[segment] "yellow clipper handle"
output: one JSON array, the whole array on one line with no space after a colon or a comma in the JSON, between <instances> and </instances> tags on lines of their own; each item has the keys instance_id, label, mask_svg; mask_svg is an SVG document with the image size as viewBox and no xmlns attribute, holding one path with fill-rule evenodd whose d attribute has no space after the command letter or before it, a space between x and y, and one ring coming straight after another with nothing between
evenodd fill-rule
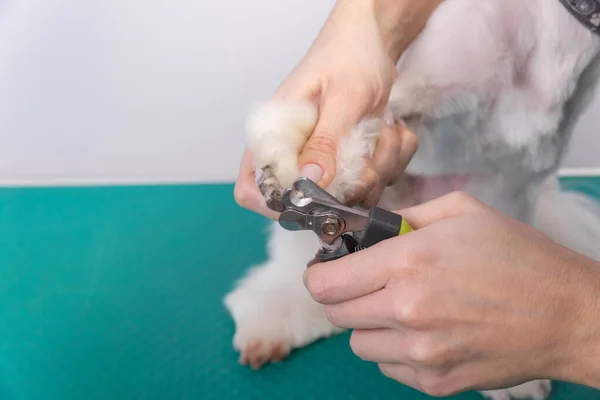
<instances>
[{"instance_id":1,"label":"yellow clipper handle","mask_svg":"<svg viewBox=\"0 0 600 400\"><path fill-rule=\"evenodd\" d=\"M399 231L398 236L400 236L406 233L408 233L414 231L414 229L410 226L406 220L402 218L401 226Z\"/></svg>"},{"instance_id":2,"label":"yellow clipper handle","mask_svg":"<svg viewBox=\"0 0 600 400\"><path fill-rule=\"evenodd\" d=\"M368 226L365 230L365 233L360 245L364 248L369 247L379 242L396 236L400 236L415 230L403 219L401 215L376 207L370 210L370 216Z\"/></svg>"}]
</instances>

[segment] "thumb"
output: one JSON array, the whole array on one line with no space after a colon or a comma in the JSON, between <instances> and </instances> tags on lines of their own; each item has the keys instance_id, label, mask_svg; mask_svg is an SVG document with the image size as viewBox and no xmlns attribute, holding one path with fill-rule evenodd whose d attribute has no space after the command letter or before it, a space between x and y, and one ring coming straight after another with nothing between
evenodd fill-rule
<instances>
[{"instance_id":1,"label":"thumb","mask_svg":"<svg viewBox=\"0 0 600 400\"><path fill-rule=\"evenodd\" d=\"M483 203L466 193L462 192L452 192L452 193L442 196L430 201L403 210L395 211L396 213L401 215L414 229L419 229L435 223L461 214L465 214L477 211L486 207Z\"/></svg>"},{"instance_id":2,"label":"thumb","mask_svg":"<svg viewBox=\"0 0 600 400\"><path fill-rule=\"evenodd\" d=\"M336 175L336 162L340 141L345 135L349 134L352 129L362 118L364 111L349 101L348 97L337 96L322 102L318 120L315 129L304 146L299 156L300 175L310 179L323 187L327 187Z\"/></svg>"}]
</instances>

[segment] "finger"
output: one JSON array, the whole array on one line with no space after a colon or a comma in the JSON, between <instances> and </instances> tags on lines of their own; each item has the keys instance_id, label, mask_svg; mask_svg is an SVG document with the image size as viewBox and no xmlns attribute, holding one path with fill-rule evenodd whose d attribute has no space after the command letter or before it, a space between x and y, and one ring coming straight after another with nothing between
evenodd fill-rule
<instances>
[{"instance_id":1,"label":"finger","mask_svg":"<svg viewBox=\"0 0 600 400\"><path fill-rule=\"evenodd\" d=\"M387 181L397 166L400 153L401 135L395 124L391 126L384 124L380 135L378 139L375 151L372 158L374 169L378 172L383 184L387 185Z\"/></svg>"},{"instance_id":2,"label":"finger","mask_svg":"<svg viewBox=\"0 0 600 400\"><path fill-rule=\"evenodd\" d=\"M371 294L344 302L325 306L325 310L327 317L332 324L340 328L353 329L368 329L391 328L396 325L394 314L392 297L389 289L384 288Z\"/></svg>"},{"instance_id":3,"label":"finger","mask_svg":"<svg viewBox=\"0 0 600 400\"><path fill-rule=\"evenodd\" d=\"M353 206L366 198L374 191L378 189L380 181L378 172L374 168L372 160L371 161L366 155L364 158L364 167L357 185L353 189L353 193L349 198L345 199L344 203L349 206Z\"/></svg>"},{"instance_id":4,"label":"finger","mask_svg":"<svg viewBox=\"0 0 600 400\"><path fill-rule=\"evenodd\" d=\"M487 206L467 193L461 192L453 192L425 203L395 212L399 214L415 229L419 229L432 224L438 221L462 214L476 211Z\"/></svg>"},{"instance_id":5,"label":"finger","mask_svg":"<svg viewBox=\"0 0 600 400\"><path fill-rule=\"evenodd\" d=\"M236 180L234 188L234 197L238 205L274 220L278 219L279 214L271 210L267 207L263 197L255 182L255 173L252 153L248 150L246 150L243 155L237 180Z\"/></svg>"},{"instance_id":6,"label":"finger","mask_svg":"<svg viewBox=\"0 0 600 400\"><path fill-rule=\"evenodd\" d=\"M383 192L396 174L398 167L398 160L400 153L400 136L395 128L393 121L391 126L385 124L379 137L372 161L372 165L378 179L374 186L363 199L362 204L367 208L375 206L379 201Z\"/></svg>"},{"instance_id":7,"label":"finger","mask_svg":"<svg viewBox=\"0 0 600 400\"><path fill-rule=\"evenodd\" d=\"M446 371L458 364L452 350L452 345L448 345L448 333L430 335L421 334L415 337L414 331L402 328L382 328L380 329L359 329L352 332L350 343L351 349L357 356L366 361L379 363L408 365L423 372L441 372Z\"/></svg>"},{"instance_id":8,"label":"finger","mask_svg":"<svg viewBox=\"0 0 600 400\"><path fill-rule=\"evenodd\" d=\"M299 164L301 168L301 175L304 175L304 168L309 165L311 169L319 168L320 174L312 174L320 179L314 179L322 187L327 187L335 177L338 146L342 137L350 133L351 129L357 124L364 114L359 101L353 101L338 87L335 93L331 87L332 96L327 92L323 93L318 121L315 129L304 146L299 156Z\"/></svg>"},{"instance_id":9,"label":"finger","mask_svg":"<svg viewBox=\"0 0 600 400\"><path fill-rule=\"evenodd\" d=\"M361 329L353 331L350 340L350 346L355 355L365 361L388 364L392 364L404 362L406 350L406 341L404 332L400 330L384 328L382 329L371 329L365 330Z\"/></svg>"},{"instance_id":10,"label":"finger","mask_svg":"<svg viewBox=\"0 0 600 400\"><path fill-rule=\"evenodd\" d=\"M419 382L418 375L416 371L413 367L407 365L399 364L392 364L382 363L378 365L381 372L387 377L405 385L412 388L422 392L423 390Z\"/></svg>"},{"instance_id":11,"label":"finger","mask_svg":"<svg viewBox=\"0 0 600 400\"><path fill-rule=\"evenodd\" d=\"M386 243L382 243L376 246L351 254L339 259L313 265L304 272L304 283L314 300L322 304L334 304L354 299L372 293L385 287L390 275L390 262L389 255L386 256L385 251L390 248L380 245Z\"/></svg>"},{"instance_id":12,"label":"finger","mask_svg":"<svg viewBox=\"0 0 600 400\"><path fill-rule=\"evenodd\" d=\"M403 122L399 121L396 126L399 138L399 151L396 168L393 170L393 174L388 185L396 184L399 178L402 177L407 166L414 156L418 148L418 137L413 132L409 130Z\"/></svg>"},{"instance_id":13,"label":"finger","mask_svg":"<svg viewBox=\"0 0 600 400\"><path fill-rule=\"evenodd\" d=\"M235 183L234 192L234 196L237 203L244 208L252 209L257 208L262 196L258 188L255 183L255 174L253 162L253 156L251 152L246 149L243 155L238 176Z\"/></svg>"},{"instance_id":14,"label":"finger","mask_svg":"<svg viewBox=\"0 0 600 400\"><path fill-rule=\"evenodd\" d=\"M366 208L376 207L382 197L385 187L380 180L376 187L371 190L365 198L361 205Z\"/></svg>"},{"instance_id":15,"label":"finger","mask_svg":"<svg viewBox=\"0 0 600 400\"><path fill-rule=\"evenodd\" d=\"M397 167L397 171L404 172L408 164L412 159L416 152L418 148L418 137L410 130L406 126L401 120L396 126L399 133L399 137L400 145L399 143L400 152L399 161Z\"/></svg>"},{"instance_id":16,"label":"finger","mask_svg":"<svg viewBox=\"0 0 600 400\"><path fill-rule=\"evenodd\" d=\"M416 135L406 128L403 123L399 123L387 132L393 132L393 135L382 135L378 142L376 151L373 162L379 174L380 178L377 186L370 191L363 203L366 208L376 206L381 198L386 187L397 183L399 178L403 176L405 170L408 164L416 152L418 145L418 139ZM387 149L380 152L379 149Z\"/></svg>"}]
</instances>

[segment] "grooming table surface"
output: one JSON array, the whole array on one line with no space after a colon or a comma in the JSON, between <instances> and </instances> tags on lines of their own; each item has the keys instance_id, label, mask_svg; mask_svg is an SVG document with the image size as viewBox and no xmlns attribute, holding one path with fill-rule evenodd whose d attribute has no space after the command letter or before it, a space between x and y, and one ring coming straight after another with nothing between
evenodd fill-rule
<instances>
[{"instance_id":1,"label":"grooming table surface","mask_svg":"<svg viewBox=\"0 0 600 400\"><path fill-rule=\"evenodd\" d=\"M393 399L414 400L431 398L383 377L375 365L358 360L349 350L347 334L322 341L296 352L284 363L268 366L257 373L240 366L232 346L233 324L222 304L222 298L246 267L265 258L265 220L238 207L232 199L232 185L0 189L0 400L241 399ZM552 400L600 399L600 392L571 384L556 383ZM565 185L600 197L600 177L565 180ZM482 399L475 392L452 397L457 400Z\"/></svg>"}]
</instances>

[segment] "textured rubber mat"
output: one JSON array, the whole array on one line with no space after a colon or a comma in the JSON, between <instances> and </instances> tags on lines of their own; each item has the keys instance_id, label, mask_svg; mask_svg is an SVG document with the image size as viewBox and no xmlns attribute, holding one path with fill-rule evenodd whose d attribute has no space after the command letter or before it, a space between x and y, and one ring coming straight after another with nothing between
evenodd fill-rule
<instances>
[{"instance_id":1,"label":"textured rubber mat","mask_svg":"<svg viewBox=\"0 0 600 400\"><path fill-rule=\"evenodd\" d=\"M233 325L222 304L222 298L247 265L264 259L264 220L235 206L230 185L43 189L0 189L0 400L231 399L396 399L413 400L430 398L383 377L375 365L360 361L350 352L347 334L322 341L294 353L288 361L254 372L239 366L231 344ZM600 399L600 392L577 386L558 383L551 399ZM600 194L600 180L588 180L568 180L567 185ZM453 398L458 400L481 399L477 393L467 393Z\"/></svg>"}]
</instances>

